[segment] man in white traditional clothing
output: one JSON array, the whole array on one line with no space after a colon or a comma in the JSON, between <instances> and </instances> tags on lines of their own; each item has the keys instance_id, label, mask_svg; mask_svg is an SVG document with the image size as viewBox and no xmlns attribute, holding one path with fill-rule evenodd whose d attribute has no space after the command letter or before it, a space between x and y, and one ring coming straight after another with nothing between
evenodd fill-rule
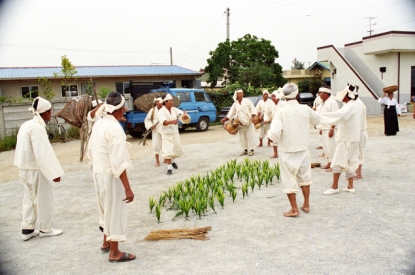
<instances>
[{"instance_id":1,"label":"man in white traditional clothing","mask_svg":"<svg viewBox=\"0 0 415 275\"><path fill-rule=\"evenodd\" d=\"M264 114L265 114L267 107L270 103L268 90L264 89L263 92L263 97L258 103L256 107L257 112L257 116L260 117L264 118ZM256 147L262 147L263 145L263 139L269 130L270 124L267 124L263 123L259 129L259 145ZM270 138L269 140L268 138L268 146L270 146L271 142Z\"/></svg>"},{"instance_id":2,"label":"man in white traditional clothing","mask_svg":"<svg viewBox=\"0 0 415 275\"><path fill-rule=\"evenodd\" d=\"M126 136L119 122L123 117L125 109L125 99L121 94L114 92L110 92L107 96L105 103L99 108L95 115L103 117L96 121L93 127L88 146L88 155L91 161L91 166L100 216L99 221L101 231L104 233L101 250L105 252L109 252L109 262L121 262L133 260L137 257L132 254L119 251L117 243L126 241L127 221L127 208L126 204L133 201L134 195L130 187L129 180L127 174L127 169L133 168L128 150L129 145L126 140Z\"/></svg>"},{"instance_id":3,"label":"man in white traditional clothing","mask_svg":"<svg viewBox=\"0 0 415 275\"><path fill-rule=\"evenodd\" d=\"M327 158L328 162L325 166L321 167L323 169L327 169L326 172L332 172L332 169L330 167L336 146L336 143L334 138L336 130L336 125L329 125L320 123L317 127L319 130L319 134L321 135L321 139L324 155ZM332 95L332 91L327 87L319 87L319 94L322 102L317 108L317 113L320 115L330 112L334 112L339 109L339 105L335 99Z\"/></svg>"},{"instance_id":4,"label":"man in white traditional clothing","mask_svg":"<svg viewBox=\"0 0 415 275\"><path fill-rule=\"evenodd\" d=\"M284 85L283 90L285 98L287 102L285 107L278 110L273 119L271 127L270 134L278 139L278 152L281 175L281 180L283 187L283 192L287 194L291 206L291 210L282 214L286 217L295 217L299 215L299 211L296 200L296 193L301 189L304 197L304 201L303 205L300 209L308 214L310 210L309 200L311 180L311 165L309 147L310 124L317 125L320 121L319 115L306 105L299 104L297 100L298 94L298 86L292 83Z\"/></svg>"},{"instance_id":5,"label":"man in white traditional clothing","mask_svg":"<svg viewBox=\"0 0 415 275\"><path fill-rule=\"evenodd\" d=\"M52 115L52 107L50 102L40 97L36 97L30 109L29 110L34 114L34 118L22 124L17 135L17 142L15 152L14 165L19 168L19 176L23 183L24 188L23 203L22 240L26 241L38 235L41 237L54 236L62 234L63 230L53 228L54 211L53 206L52 182L60 182L60 178L65 174L49 141L47 132L45 128ZM35 229L37 223L39 230Z\"/></svg>"},{"instance_id":6,"label":"man in white traditional clothing","mask_svg":"<svg viewBox=\"0 0 415 275\"><path fill-rule=\"evenodd\" d=\"M359 164L358 154L361 128L361 124L362 108L360 104L354 100L355 97L353 91L355 90L355 86L349 84L344 90L337 93L335 97L337 101L346 103L340 109L334 112L321 114L321 123L328 125L336 125L337 131L335 137L336 143L336 147L331 164L331 168L333 169L333 180L332 187L324 192L325 195L331 195L339 193L339 189L338 184L341 172L345 172L348 180L348 186L341 190L353 194L355 193L355 189L353 185L353 180Z\"/></svg>"},{"instance_id":7,"label":"man in white traditional clothing","mask_svg":"<svg viewBox=\"0 0 415 275\"><path fill-rule=\"evenodd\" d=\"M353 179L357 180L362 178L362 166L365 161L364 157L363 156L363 151L365 146L368 139L367 128L367 123L366 116L367 112L366 107L362 100L359 98L358 93L358 88L359 88L356 84L354 92L356 102L357 102L361 105L362 109L361 120L361 126L360 137L358 155L359 161L359 165L357 170L356 171L356 177Z\"/></svg>"},{"instance_id":8,"label":"man in white traditional clothing","mask_svg":"<svg viewBox=\"0 0 415 275\"><path fill-rule=\"evenodd\" d=\"M234 94L233 98L234 102L229 111L226 117L221 120L221 123L223 123L230 119L238 118L240 122L239 131L239 139L243 152L239 155L245 155L254 156L255 138L254 116L257 115L257 111L253 104L251 100L243 98L243 89L237 89Z\"/></svg>"},{"instance_id":9,"label":"man in white traditional clothing","mask_svg":"<svg viewBox=\"0 0 415 275\"><path fill-rule=\"evenodd\" d=\"M269 104L264 117L264 124L270 125L272 127L273 116L274 117L278 110L286 105L286 101L280 100L284 98L284 93L282 88L278 88L280 89L273 91L271 96L272 102ZM273 155L269 158L278 158L278 140L276 137L272 137L271 134L274 131L268 131L267 135L272 141L271 145L273 146Z\"/></svg>"},{"instance_id":10,"label":"man in white traditional clothing","mask_svg":"<svg viewBox=\"0 0 415 275\"><path fill-rule=\"evenodd\" d=\"M317 91L317 95L313 103L313 107L312 107L314 111L317 111L319 106L322 104L322 100L320 96L320 92L321 94L320 90L318 93ZM319 139L319 143L317 149L323 149L322 137L320 136L317 138ZM324 153L318 156L320 157L324 157ZM320 130L317 125L316 128L318 131Z\"/></svg>"},{"instance_id":11,"label":"man in white traditional clothing","mask_svg":"<svg viewBox=\"0 0 415 275\"><path fill-rule=\"evenodd\" d=\"M168 166L167 169L167 175L172 175L172 168L178 169L178 165L176 164L175 159L183 155L184 152L181 143L178 128L178 122L180 121L185 124L191 123L191 119L186 111L182 111L172 105L174 104L173 97L168 93L163 99L163 107L159 111L158 116L159 122L162 126L160 129L162 144L163 157Z\"/></svg>"},{"instance_id":12,"label":"man in white traditional clothing","mask_svg":"<svg viewBox=\"0 0 415 275\"><path fill-rule=\"evenodd\" d=\"M152 138L152 144L153 152L155 155L156 162L155 166L158 167L160 166L159 156L161 149L162 140L161 137L160 130L162 126L159 122L158 114L159 110L163 107L163 101L161 97L159 97L154 99L154 101L153 108L150 109L144 121L145 125L145 127L148 132L151 128L152 134L151 132Z\"/></svg>"}]
</instances>

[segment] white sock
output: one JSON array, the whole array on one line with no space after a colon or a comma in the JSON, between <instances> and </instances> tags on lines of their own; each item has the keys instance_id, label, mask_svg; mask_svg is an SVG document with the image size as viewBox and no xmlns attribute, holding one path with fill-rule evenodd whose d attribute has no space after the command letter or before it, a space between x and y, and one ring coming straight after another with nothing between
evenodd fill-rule
<instances>
[{"instance_id":1,"label":"white sock","mask_svg":"<svg viewBox=\"0 0 415 275\"><path fill-rule=\"evenodd\" d=\"M168 170L172 170L172 164L168 164Z\"/></svg>"},{"instance_id":2,"label":"white sock","mask_svg":"<svg viewBox=\"0 0 415 275\"><path fill-rule=\"evenodd\" d=\"M175 163L175 159L173 159L172 158L171 163Z\"/></svg>"}]
</instances>

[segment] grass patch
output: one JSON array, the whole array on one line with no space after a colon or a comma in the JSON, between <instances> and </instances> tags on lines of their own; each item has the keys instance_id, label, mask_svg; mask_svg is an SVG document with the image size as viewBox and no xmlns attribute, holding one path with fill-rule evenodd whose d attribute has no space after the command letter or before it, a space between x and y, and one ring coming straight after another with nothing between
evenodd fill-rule
<instances>
[{"instance_id":1,"label":"grass patch","mask_svg":"<svg viewBox=\"0 0 415 275\"><path fill-rule=\"evenodd\" d=\"M8 136L3 137L5 138L0 138L0 152L7 151L15 149L17 141L17 134L13 132L12 135Z\"/></svg>"}]
</instances>

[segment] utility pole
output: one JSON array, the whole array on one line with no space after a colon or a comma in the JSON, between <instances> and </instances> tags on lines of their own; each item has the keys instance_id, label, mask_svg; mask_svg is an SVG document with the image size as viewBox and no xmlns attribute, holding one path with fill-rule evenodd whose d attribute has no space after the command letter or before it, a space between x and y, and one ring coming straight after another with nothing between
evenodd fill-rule
<instances>
[{"instance_id":1,"label":"utility pole","mask_svg":"<svg viewBox=\"0 0 415 275\"><path fill-rule=\"evenodd\" d=\"M227 39L230 39L229 27L230 27L229 19L230 15L230 10L228 7L225 12L227 16L227 25L226 23L227 27Z\"/></svg>"},{"instance_id":2,"label":"utility pole","mask_svg":"<svg viewBox=\"0 0 415 275\"><path fill-rule=\"evenodd\" d=\"M370 36L372 35L372 32L375 31L371 29L372 23L371 24L372 19L375 19L375 17L364 17L365 19L369 19L370 23L369 22L370 30L368 31ZM376 23L372 24L375 25L376 25Z\"/></svg>"},{"instance_id":3,"label":"utility pole","mask_svg":"<svg viewBox=\"0 0 415 275\"><path fill-rule=\"evenodd\" d=\"M172 47L170 47L170 65L173 65L173 58L172 51Z\"/></svg>"}]
</instances>

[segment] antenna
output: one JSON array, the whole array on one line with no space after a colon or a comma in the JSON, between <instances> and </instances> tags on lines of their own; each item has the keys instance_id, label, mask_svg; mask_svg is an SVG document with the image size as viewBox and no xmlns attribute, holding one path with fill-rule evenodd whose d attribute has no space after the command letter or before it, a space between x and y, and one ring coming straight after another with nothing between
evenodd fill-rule
<instances>
[{"instance_id":1,"label":"antenna","mask_svg":"<svg viewBox=\"0 0 415 275\"><path fill-rule=\"evenodd\" d=\"M373 34L371 33L375 31L371 28L372 26L372 21L371 23L372 19L375 19L375 17L364 17L365 19L369 19L369 22L370 30L368 31L370 36ZM376 25L376 23L373 23L373 25Z\"/></svg>"}]
</instances>

